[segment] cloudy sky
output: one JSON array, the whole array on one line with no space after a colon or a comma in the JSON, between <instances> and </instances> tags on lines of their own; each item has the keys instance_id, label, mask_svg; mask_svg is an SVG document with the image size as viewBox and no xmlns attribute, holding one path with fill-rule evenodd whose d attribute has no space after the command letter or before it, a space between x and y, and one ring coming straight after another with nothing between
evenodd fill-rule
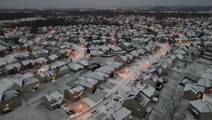
<instances>
[{"instance_id":1,"label":"cloudy sky","mask_svg":"<svg viewBox=\"0 0 212 120\"><path fill-rule=\"evenodd\" d=\"M0 8L100 8L105 7L103 8L116 7L130 7L149 6L200 6L212 6L212 0L0 0Z\"/></svg>"}]
</instances>

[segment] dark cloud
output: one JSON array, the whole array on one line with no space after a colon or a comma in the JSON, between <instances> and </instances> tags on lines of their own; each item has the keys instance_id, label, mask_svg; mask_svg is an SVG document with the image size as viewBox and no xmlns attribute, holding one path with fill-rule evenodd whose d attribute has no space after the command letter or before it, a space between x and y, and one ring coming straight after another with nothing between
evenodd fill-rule
<instances>
[{"instance_id":1,"label":"dark cloud","mask_svg":"<svg viewBox=\"0 0 212 120\"><path fill-rule=\"evenodd\" d=\"M131 7L150 6L159 6L157 5L164 6L207 6L211 5L212 7L212 0L0 0L0 8L99 8L106 7L104 8L113 7Z\"/></svg>"}]
</instances>

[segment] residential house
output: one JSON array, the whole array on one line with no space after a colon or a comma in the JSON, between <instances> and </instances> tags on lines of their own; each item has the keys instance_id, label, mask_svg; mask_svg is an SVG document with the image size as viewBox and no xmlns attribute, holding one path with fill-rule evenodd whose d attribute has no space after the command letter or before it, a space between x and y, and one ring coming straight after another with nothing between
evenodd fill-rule
<instances>
[{"instance_id":1,"label":"residential house","mask_svg":"<svg viewBox=\"0 0 212 120\"><path fill-rule=\"evenodd\" d=\"M84 87L83 87L80 85L76 85L68 89L65 89L64 92L65 99L70 100L75 102L79 100L85 95L84 92Z\"/></svg>"},{"instance_id":2,"label":"residential house","mask_svg":"<svg viewBox=\"0 0 212 120\"><path fill-rule=\"evenodd\" d=\"M143 92L139 91L138 90L137 94L129 94L128 99L127 97L125 101L124 99L122 106L126 108L131 111L132 111L131 115L134 116L135 116L140 119L143 119L145 117L147 108L150 102L150 100Z\"/></svg>"},{"instance_id":3,"label":"residential house","mask_svg":"<svg viewBox=\"0 0 212 120\"><path fill-rule=\"evenodd\" d=\"M62 76L69 73L70 71L69 67L66 65L62 65L64 66L59 67L56 69L56 73L58 77L61 76Z\"/></svg>"},{"instance_id":4,"label":"residential house","mask_svg":"<svg viewBox=\"0 0 212 120\"><path fill-rule=\"evenodd\" d=\"M86 91L93 93L96 91L98 84L99 81L95 79L90 78L80 77L79 80L79 84L84 87Z\"/></svg>"},{"instance_id":5,"label":"residential house","mask_svg":"<svg viewBox=\"0 0 212 120\"><path fill-rule=\"evenodd\" d=\"M15 64L10 64L6 66L5 65L5 70L7 73L8 74L13 74L18 72L21 68L21 64L19 63L13 63Z\"/></svg>"},{"instance_id":6,"label":"residential house","mask_svg":"<svg viewBox=\"0 0 212 120\"><path fill-rule=\"evenodd\" d=\"M47 64L48 64L48 60L47 60L44 58L41 57L34 60L35 63L33 64L36 66L41 66Z\"/></svg>"},{"instance_id":7,"label":"residential house","mask_svg":"<svg viewBox=\"0 0 212 120\"><path fill-rule=\"evenodd\" d=\"M132 48L132 44L127 42L124 42L119 45L119 46L122 50L127 51L131 50Z\"/></svg>"},{"instance_id":8,"label":"residential house","mask_svg":"<svg viewBox=\"0 0 212 120\"><path fill-rule=\"evenodd\" d=\"M189 100L194 100L198 99L198 96L203 94L201 93L204 93L205 89L204 87L193 85L195 84L187 84L184 89L183 92L183 97Z\"/></svg>"},{"instance_id":9,"label":"residential house","mask_svg":"<svg viewBox=\"0 0 212 120\"><path fill-rule=\"evenodd\" d=\"M58 56L55 54L53 54L49 56L48 59L49 62L56 62L54 61L58 60Z\"/></svg>"},{"instance_id":10,"label":"residential house","mask_svg":"<svg viewBox=\"0 0 212 120\"><path fill-rule=\"evenodd\" d=\"M64 96L60 91L56 91L56 92L46 95L41 98L41 104L43 104L46 108L50 110L54 110L58 108L63 104L65 103Z\"/></svg>"},{"instance_id":11,"label":"residential house","mask_svg":"<svg viewBox=\"0 0 212 120\"><path fill-rule=\"evenodd\" d=\"M76 72L81 70L85 67L77 63L69 63L68 66L69 67L71 71Z\"/></svg>"},{"instance_id":12,"label":"residential house","mask_svg":"<svg viewBox=\"0 0 212 120\"><path fill-rule=\"evenodd\" d=\"M15 81L16 89L20 92L24 93L25 92L32 92L37 89L38 89L39 85L40 87L40 82L37 78L33 77L29 78L21 78Z\"/></svg>"},{"instance_id":13,"label":"residential house","mask_svg":"<svg viewBox=\"0 0 212 120\"><path fill-rule=\"evenodd\" d=\"M131 114L132 112L126 108L124 107L120 107L119 109L115 110L113 115L113 119L118 120L129 120L131 118Z\"/></svg>"},{"instance_id":14,"label":"residential house","mask_svg":"<svg viewBox=\"0 0 212 120\"><path fill-rule=\"evenodd\" d=\"M212 116L212 104L210 102L200 99L202 100L195 100L190 102L189 104L189 108L193 114L194 113L196 116L196 118L197 116L199 120L211 120Z\"/></svg>"},{"instance_id":15,"label":"residential house","mask_svg":"<svg viewBox=\"0 0 212 120\"><path fill-rule=\"evenodd\" d=\"M126 64L128 60L128 57L126 56L116 56L114 59L115 62L119 62L123 64Z\"/></svg>"},{"instance_id":16,"label":"residential house","mask_svg":"<svg viewBox=\"0 0 212 120\"><path fill-rule=\"evenodd\" d=\"M22 100L20 96L20 93L16 91L13 87L13 83L8 81L8 80L6 81L2 81L0 84L0 113L3 113L13 110L18 107L22 105Z\"/></svg>"},{"instance_id":17,"label":"residential house","mask_svg":"<svg viewBox=\"0 0 212 120\"><path fill-rule=\"evenodd\" d=\"M212 88L212 81L211 81L207 79L201 79L197 82L197 86L200 86L205 88L205 91L203 92L207 92L206 93L210 91Z\"/></svg>"}]
</instances>

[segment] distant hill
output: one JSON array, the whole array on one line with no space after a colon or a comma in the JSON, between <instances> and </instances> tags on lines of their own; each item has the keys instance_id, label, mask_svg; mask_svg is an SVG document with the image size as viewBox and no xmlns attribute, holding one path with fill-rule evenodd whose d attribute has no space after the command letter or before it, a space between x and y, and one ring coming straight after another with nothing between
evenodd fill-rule
<instances>
[{"instance_id":1,"label":"distant hill","mask_svg":"<svg viewBox=\"0 0 212 120\"><path fill-rule=\"evenodd\" d=\"M166 11L164 10L169 10L184 11L208 11L212 10L212 6L154 6L156 7L152 7L148 10L157 10L155 11L159 10Z\"/></svg>"}]
</instances>

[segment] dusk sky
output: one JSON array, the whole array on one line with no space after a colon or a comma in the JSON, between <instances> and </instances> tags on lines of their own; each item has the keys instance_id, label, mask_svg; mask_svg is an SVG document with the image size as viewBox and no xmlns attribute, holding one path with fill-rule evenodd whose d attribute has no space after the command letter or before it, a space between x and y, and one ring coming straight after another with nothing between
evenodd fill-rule
<instances>
[{"instance_id":1,"label":"dusk sky","mask_svg":"<svg viewBox=\"0 0 212 120\"><path fill-rule=\"evenodd\" d=\"M133 7L152 6L212 6L212 0L0 0L0 8L101 8L120 7Z\"/></svg>"}]
</instances>

